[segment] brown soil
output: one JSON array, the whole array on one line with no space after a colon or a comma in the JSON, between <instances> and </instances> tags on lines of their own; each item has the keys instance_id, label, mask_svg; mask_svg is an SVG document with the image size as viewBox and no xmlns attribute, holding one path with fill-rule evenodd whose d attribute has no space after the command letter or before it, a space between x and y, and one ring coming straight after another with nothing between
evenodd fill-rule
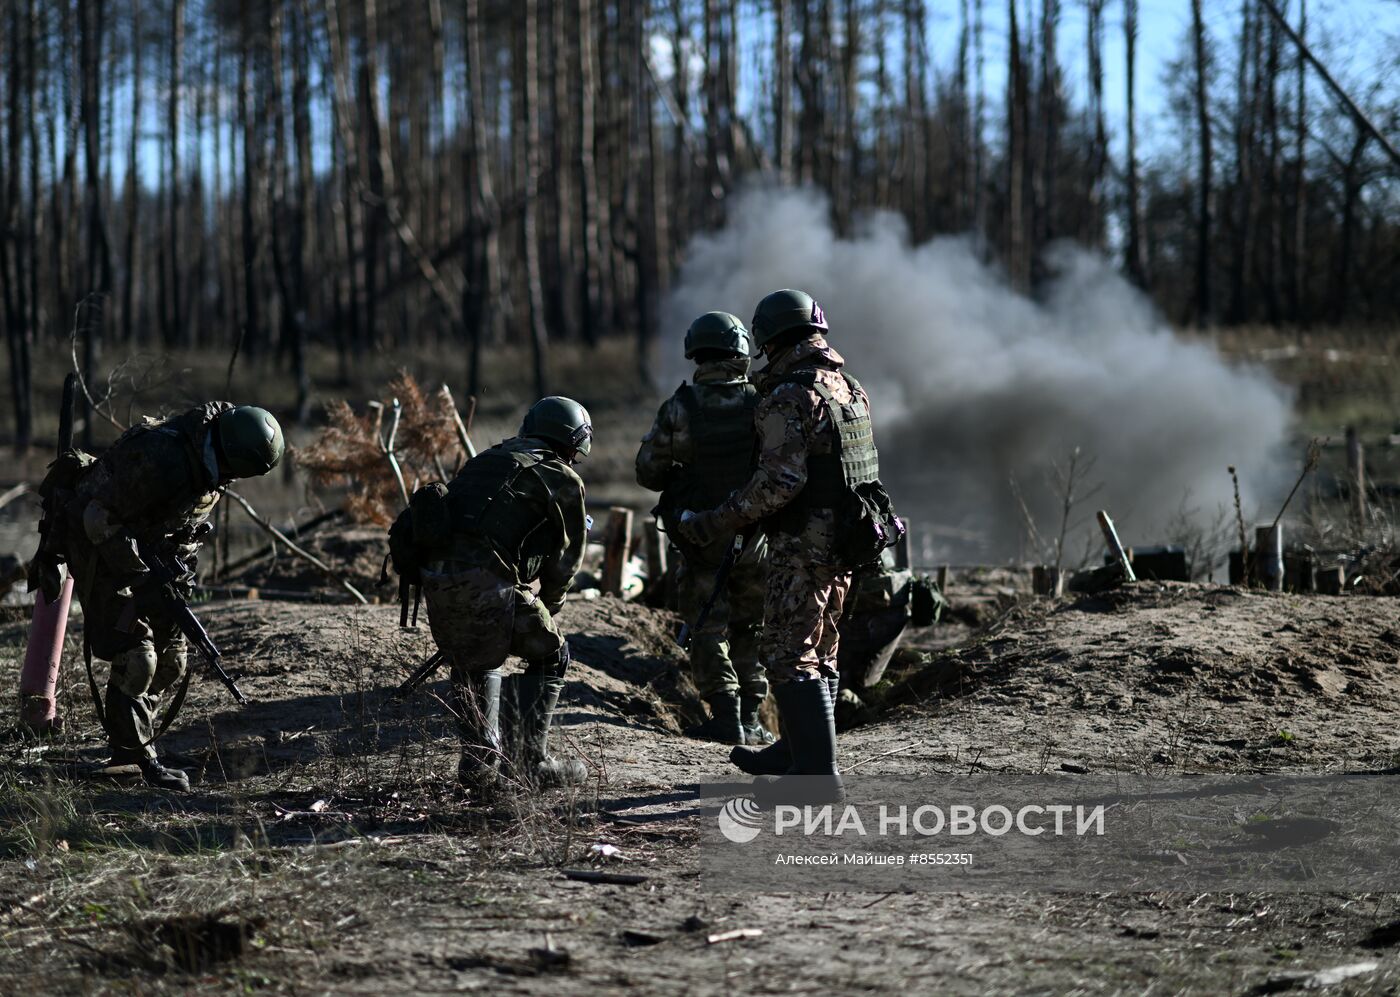
<instances>
[{"instance_id":1,"label":"brown soil","mask_svg":"<svg viewBox=\"0 0 1400 997\"><path fill-rule=\"evenodd\" d=\"M7 991L375 993L474 990L514 993L926 992L931 993L1243 993L1283 986L1279 973L1368 961L1380 964L1331 993L1394 992L1400 981L1400 914L1394 897L1279 894L731 895L703 893L697 881L697 838L707 817L681 787L731 777L725 749L677 736L697 707L670 639L675 617L611 599L574 600L562 616L577 653L555 741L586 759L595 780L585 793L487 808L468 806L446 791L456 756L435 683L400 705L388 693L431 646L426 632L399 632L395 608L223 602L202 611L252 703L236 710L216 683L200 678L165 748L195 771L199 788L183 799L88 776L100 753L76 667L66 670L69 734L43 752L10 747L0 768L0 976ZM1390 714L1400 678L1400 625L1393 600L1267 596L1213 587L1143 584L1095 598L1005 607L991 628L963 646L942 651L887 692L888 714L841 737L845 764L882 774L952 771L965 765L1032 773L1070 762L1095 770L1246 771L1388 766L1400 744ZM560 872L591 864L646 878L634 886L567 880ZM0 659L19 655L23 621L0 625ZM761 928L762 936L709 945L709 934L734 928ZM613 845L621 856L597 859L595 845Z\"/></svg>"}]
</instances>

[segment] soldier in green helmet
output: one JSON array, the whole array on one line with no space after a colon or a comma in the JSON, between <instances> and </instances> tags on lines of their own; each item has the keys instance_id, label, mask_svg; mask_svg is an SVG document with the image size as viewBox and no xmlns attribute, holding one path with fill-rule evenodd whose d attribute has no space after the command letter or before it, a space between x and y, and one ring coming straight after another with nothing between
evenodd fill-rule
<instances>
[{"instance_id":1,"label":"soldier in green helmet","mask_svg":"<svg viewBox=\"0 0 1400 997\"><path fill-rule=\"evenodd\" d=\"M525 415L519 434L473 457L439 495L437 526L414 521L412 529L420 549L421 576L433 638L450 659L457 720L462 743L457 780L466 791L485 795L495 790L503 779L530 788L580 784L587 776L581 761L549 754L546 738L571 659L569 645L553 621L583 560L587 535L584 484L571 466L591 451L592 425L587 409L571 399L551 395L535 403ZM501 667L510 654L523 658L525 671L503 679ZM416 519L427 511L416 499L406 514Z\"/></svg>"},{"instance_id":2,"label":"soldier in green helmet","mask_svg":"<svg viewBox=\"0 0 1400 997\"><path fill-rule=\"evenodd\" d=\"M741 769L755 775L797 775L817 778L790 783L759 780L754 791L765 803L781 799L786 786L796 786L805 799L839 799L843 792L836 762L834 704L838 688L839 623L854 568L875 559L902 531L880 483L868 399L858 382L844 371L844 359L826 342L827 320L818 303L806 292L786 288L769 294L759 302L750 328L769 364L754 377L761 399L755 411L757 458L754 474L718 506L682 515L679 530L694 544L705 545L761 522L769 538L770 558L761 651L781 717L784 738L760 750L734 747L730 759Z\"/></svg>"},{"instance_id":3,"label":"soldier in green helmet","mask_svg":"<svg viewBox=\"0 0 1400 997\"><path fill-rule=\"evenodd\" d=\"M677 532L678 517L684 510L714 507L750 478L754 449L753 412L759 397L749 378L751 338L741 319L726 312L707 312L691 323L684 340L685 356L697 364L692 384L683 383L662 405L636 456L636 478L643 487L662 493L656 511L683 558L678 570L679 611L692 624L713 595L717 570L735 538L731 533L705 546L690 543ZM689 653L693 681L708 706L711 718L687 731L690 736L728 744L769 744L773 739L757 716L769 688L758 656L766 570L766 545L761 535L747 540L703 626L691 634Z\"/></svg>"},{"instance_id":4,"label":"soldier in green helmet","mask_svg":"<svg viewBox=\"0 0 1400 997\"><path fill-rule=\"evenodd\" d=\"M159 583L137 552L146 552L185 569L175 586L187 595L192 586L198 549L212 528L208 520L224 486L236 479L264 475L278 464L284 453L283 433L276 419L262 408L213 402L163 421L148 418L126 432L96 460L72 450L74 478L60 483L46 478L44 494L54 496L57 524L56 541L71 571L84 616L86 639L92 654L111 663L102 712L114 765L136 764L148 783L167 789L189 790L185 772L163 766L157 758L154 715L160 696L187 675L187 643L156 593Z\"/></svg>"}]
</instances>

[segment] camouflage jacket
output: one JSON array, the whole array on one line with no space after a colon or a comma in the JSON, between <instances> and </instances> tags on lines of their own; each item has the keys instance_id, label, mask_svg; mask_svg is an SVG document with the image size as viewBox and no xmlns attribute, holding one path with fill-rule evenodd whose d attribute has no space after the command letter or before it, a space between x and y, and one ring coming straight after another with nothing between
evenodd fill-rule
<instances>
[{"instance_id":1,"label":"camouflage jacket","mask_svg":"<svg viewBox=\"0 0 1400 997\"><path fill-rule=\"evenodd\" d=\"M831 453L837 446L836 434L824 400L811 388L784 380L795 373L812 371L839 404L852 400L851 388L840 372L845 360L820 336L815 335L778 354L754 379L763 396L755 413L759 450L756 469L751 479L720 508L725 519L736 527L767 520L797 498L808 481L808 457ZM836 535L834 515L828 510L814 510L797 536L776 535L770 538L776 556L783 550L821 564L834 556Z\"/></svg>"},{"instance_id":2,"label":"camouflage jacket","mask_svg":"<svg viewBox=\"0 0 1400 997\"><path fill-rule=\"evenodd\" d=\"M519 474L510 485L516 499L491 514L496 532L523 538L521 550L510 553L519 563L508 564L500 547L501 536L485 538L472 529L460 534L448 559L489 566L519 586L539 581L539 597L551 614L559 611L582 563L587 541L587 521L584 483L575 471L538 440L518 436L507 440L478 456L496 451L524 452L545 458Z\"/></svg>"},{"instance_id":3,"label":"camouflage jacket","mask_svg":"<svg viewBox=\"0 0 1400 997\"><path fill-rule=\"evenodd\" d=\"M218 499L221 482L211 429L214 418L233 406L225 402L212 402L162 422L148 418L128 430L85 471L75 487L75 498L68 511L70 545L95 549L105 569L122 576L139 576L145 569L137 554L137 542L189 557L197 550L196 528L208 518ZM80 551L69 551L78 563L85 560Z\"/></svg>"}]
</instances>

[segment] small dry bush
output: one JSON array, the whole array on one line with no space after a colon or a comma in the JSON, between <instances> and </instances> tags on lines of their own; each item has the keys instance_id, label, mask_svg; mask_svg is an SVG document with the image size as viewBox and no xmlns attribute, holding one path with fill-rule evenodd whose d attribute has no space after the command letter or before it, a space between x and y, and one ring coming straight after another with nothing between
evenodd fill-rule
<instances>
[{"instance_id":1,"label":"small dry bush","mask_svg":"<svg viewBox=\"0 0 1400 997\"><path fill-rule=\"evenodd\" d=\"M450 399L440 390L427 396L415 378L402 370L386 387L378 409L367 405L364 413L358 415L346 399L337 399L326 406L328 424L309 445L294 449L294 460L309 473L313 489L346 488L345 511L356 522L379 525L390 523L404 503L386 453L392 421L392 409L395 398L401 404L401 417L391 444L410 492L421 483L445 477L450 464L455 464L460 450Z\"/></svg>"}]
</instances>

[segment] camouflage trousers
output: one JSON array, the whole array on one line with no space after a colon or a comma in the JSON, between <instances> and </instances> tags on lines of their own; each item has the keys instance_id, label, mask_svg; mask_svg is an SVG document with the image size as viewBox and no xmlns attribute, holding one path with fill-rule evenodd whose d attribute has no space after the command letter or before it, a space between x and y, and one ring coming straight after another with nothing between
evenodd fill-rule
<instances>
[{"instance_id":1,"label":"camouflage trousers","mask_svg":"<svg viewBox=\"0 0 1400 997\"><path fill-rule=\"evenodd\" d=\"M104 716L113 762L130 763L156 756L154 720L161 695L181 681L187 669L187 643L177 626L161 614L139 615L130 592L119 579L98 568L89 572L74 564L75 588L82 606L86 636L94 656L110 662L110 671L105 693Z\"/></svg>"},{"instance_id":2,"label":"camouflage trousers","mask_svg":"<svg viewBox=\"0 0 1400 997\"><path fill-rule=\"evenodd\" d=\"M759 660L759 640L763 617L767 564L761 542L754 551L747 552L734 565L725 588L716 600L703 628L692 632L689 655L692 678L702 698L725 694L763 699L768 693L768 682ZM682 559L678 572L678 608L683 618L693 625L713 591L718 562Z\"/></svg>"},{"instance_id":3,"label":"camouflage trousers","mask_svg":"<svg viewBox=\"0 0 1400 997\"><path fill-rule=\"evenodd\" d=\"M780 536L770 540L771 555L766 587L765 610L760 653L773 686L804 679L837 677L839 673L837 661L840 637L838 627L851 581L850 570L817 563L805 556L800 544L787 537Z\"/></svg>"},{"instance_id":4,"label":"camouflage trousers","mask_svg":"<svg viewBox=\"0 0 1400 997\"><path fill-rule=\"evenodd\" d=\"M499 668L511 654L525 659L528 673L560 674L564 641L549 611L529 589L507 581L491 570L461 562L437 562L423 573L423 590L428 609L430 628L436 643L450 658L455 686L465 682L468 677Z\"/></svg>"}]
</instances>

